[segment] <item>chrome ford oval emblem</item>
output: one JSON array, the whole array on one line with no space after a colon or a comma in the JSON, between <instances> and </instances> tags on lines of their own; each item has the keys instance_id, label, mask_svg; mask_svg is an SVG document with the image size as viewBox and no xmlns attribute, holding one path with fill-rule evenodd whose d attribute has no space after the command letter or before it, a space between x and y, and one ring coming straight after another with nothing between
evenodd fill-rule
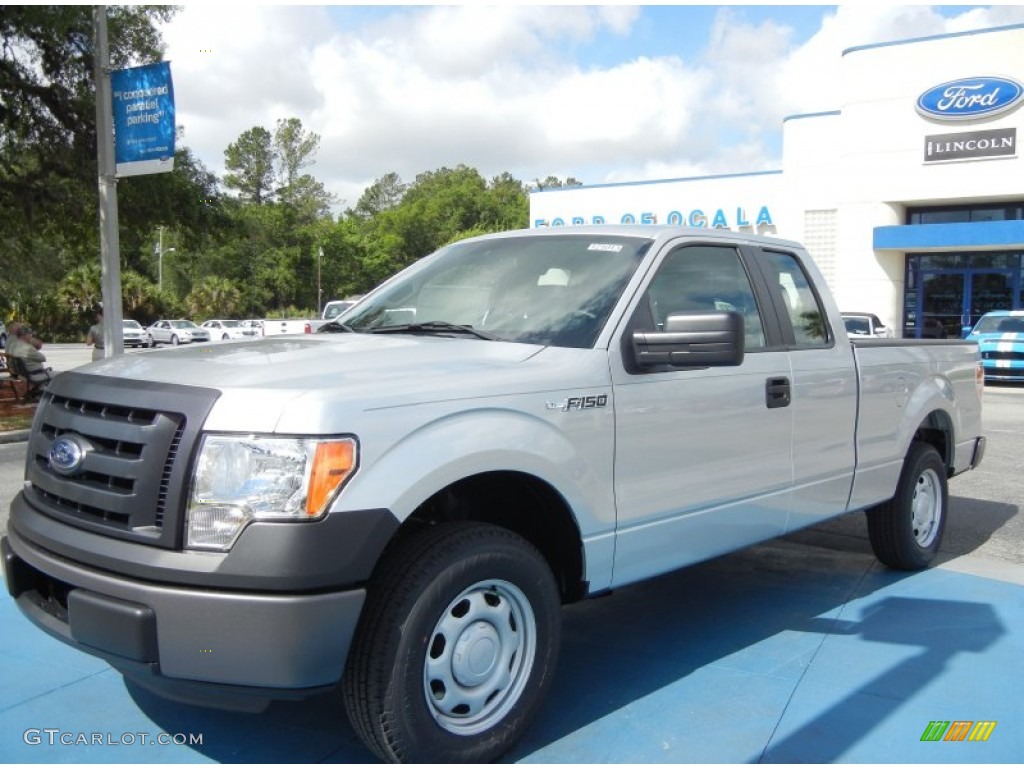
<instances>
[{"instance_id":1,"label":"chrome ford oval emblem","mask_svg":"<svg viewBox=\"0 0 1024 768\"><path fill-rule=\"evenodd\" d=\"M916 101L917 111L928 118L945 121L961 121L993 116L1008 111L1018 105L1024 95L1024 85L1014 79L1003 77L981 76L950 81L933 87L921 94Z\"/></svg>"},{"instance_id":2,"label":"chrome ford oval emblem","mask_svg":"<svg viewBox=\"0 0 1024 768\"><path fill-rule=\"evenodd\" d=\"M63 475L72 475L80 469L84 461L86 453L86 447L79 440L72 436L60 436L52 442L48 456L48 462L51 469Z\"/></svg>"}]
</instances>

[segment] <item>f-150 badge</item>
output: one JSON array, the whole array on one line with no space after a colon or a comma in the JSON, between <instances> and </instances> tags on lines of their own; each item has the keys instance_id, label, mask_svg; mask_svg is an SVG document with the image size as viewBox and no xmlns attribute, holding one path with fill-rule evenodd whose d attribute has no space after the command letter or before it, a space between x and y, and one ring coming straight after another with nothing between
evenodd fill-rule
<instances>
[{"instance_id":1,"label":"f-150 badge","mask_svg":"<svg viewBox=\"0 0 1024 768\"><path fill-rule=\"evenodd\" d=\"M572 411L606 407L608 400L608 394L602 394L598 395L576 396L567 398L560 402L547 401L546 405L546 410Z\"/></svg>"}]
</instances>

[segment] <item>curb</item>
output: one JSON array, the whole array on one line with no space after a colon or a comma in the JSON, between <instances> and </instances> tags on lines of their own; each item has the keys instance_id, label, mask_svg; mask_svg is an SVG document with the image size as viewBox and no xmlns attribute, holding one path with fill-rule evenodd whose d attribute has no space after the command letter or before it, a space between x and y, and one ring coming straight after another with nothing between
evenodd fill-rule
<instances>
[{"instance_id":1,"label":"curb","mask_svg":"<svg viewBox=\"0 0 1024 768\"><path fill-rule=\"evenodd\" d=\"M27 441L30 434L30 429L22 429L20 430L13 430L2 432L0 432L0 444L6 444L10 443L23 442Z\"/></svg>"}]
</instances>

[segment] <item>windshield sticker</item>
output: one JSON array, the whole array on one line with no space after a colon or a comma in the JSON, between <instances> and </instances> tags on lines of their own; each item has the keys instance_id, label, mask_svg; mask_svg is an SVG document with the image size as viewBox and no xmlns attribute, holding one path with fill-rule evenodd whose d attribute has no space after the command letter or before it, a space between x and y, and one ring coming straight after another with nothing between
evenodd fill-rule
<instances>
[{"instance_id":1,"label":"windshield sticker","mask_svg":"<svg viewBox=\"0 0 1024 768\"><path fill-rule=\"evenodd\" d=\"M618 244L592 243L588 246L588 250L594 251L621 252L623 249L623 245Z\"/></svg>"}]
</instances>

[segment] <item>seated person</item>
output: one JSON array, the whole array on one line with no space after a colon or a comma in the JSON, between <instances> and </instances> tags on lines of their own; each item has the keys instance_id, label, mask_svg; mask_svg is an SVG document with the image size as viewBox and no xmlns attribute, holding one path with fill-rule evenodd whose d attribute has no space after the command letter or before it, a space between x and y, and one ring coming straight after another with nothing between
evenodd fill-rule
<instances>
[{"instance_id":1,"label":"seated person","mask_svg":"<svg viewBox=\"0 0 1024 768\"><path fill-rule=\"evenodd\" d=\"M37 393L45 383L51 379L51 369L45 365L46 357L41 351L44 342L34 336L30 328L22 323L15 322L10 326L7 348L7 356L20 358L23 362L27 372L30 387L29 394Z\"/></svg>"}]
</instances>

